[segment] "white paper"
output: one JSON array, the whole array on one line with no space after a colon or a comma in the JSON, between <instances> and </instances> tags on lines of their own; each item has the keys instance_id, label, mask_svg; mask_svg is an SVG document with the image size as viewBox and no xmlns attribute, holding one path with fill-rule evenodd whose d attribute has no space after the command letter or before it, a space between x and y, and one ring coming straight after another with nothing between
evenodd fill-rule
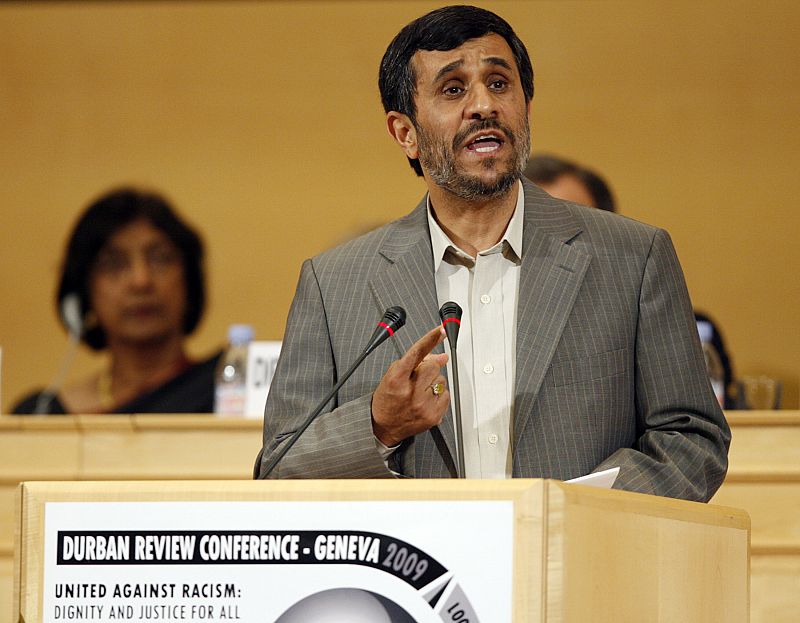
<instances>
[{"instance_id":1,"label":"white paper","mask_svg":"<svg viewBox=\"0 0 800 623\"><path fill-rule=\"evenodd\" d=\"M619 467L615 467L599 472L593 473L566 481L568 483L584 485L610 489L614 483L619 473Z\"/></svg>"}]
</instances>

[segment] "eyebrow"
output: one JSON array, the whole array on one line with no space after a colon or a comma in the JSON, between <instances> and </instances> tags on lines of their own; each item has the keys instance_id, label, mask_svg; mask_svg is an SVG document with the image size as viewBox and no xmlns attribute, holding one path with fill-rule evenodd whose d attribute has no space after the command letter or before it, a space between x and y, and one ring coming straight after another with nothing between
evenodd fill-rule
<instances>
[{"instance_id":1,"label":"eyebrow","mask_svg":"<svg viewBox=\"0 0 800 623\"><path fill-rule=\"evenodd\" d=\"M457 60L446 65L439 70L434 78L434 82L438 82L447 74L457 68L464 64L464 60Z\"/></svg>"},{"instance_id":2,"label":"eyebrow","mask_svg":"<svg viewBox=\"0 0 800 623\"><path fill-rule=\"evenodd\" d=\"M447 74L456 69L464 64L463 58L459 60L454 61L446 65L439 70L434 78L434 82L438 82ZM494 65L502 67L510 71L514 71L510 65L504 58L498 57L488 57L481 62L486 65Z\"/></svg>"}]
</instances>

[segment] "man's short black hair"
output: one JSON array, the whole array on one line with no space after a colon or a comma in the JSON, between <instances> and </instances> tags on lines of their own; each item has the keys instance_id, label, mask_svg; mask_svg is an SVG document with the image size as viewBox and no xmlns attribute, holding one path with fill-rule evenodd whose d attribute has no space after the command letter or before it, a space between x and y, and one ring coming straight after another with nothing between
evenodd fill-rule
<instances>
[{"instance_id":1,"label":"man's short black hair","mask_svg":"<svg viewBox=\"0 0 800 623\"><path fill-rule=\"evenodd\" d=\"M155 193L132 188L120 188L103 195L89 206L77 222L69 239L62 267L61 277L57 295L57 302L59 311L65 297L72 293L79 294L82 317L90 310L89 281L98 254L112 236L127 225L139 219L145 219L162 232L175 244L181 255L187 292L186 311L183 326L184 335L188 335L196 328L202 316L205 303L205 284L203 268L203 244L197 233L179 218L166 199ZM87 326L81 339L94 350L101 350L107 346L105 331L99 325ZM59 312L62 324L66 325Z\"/></svg>"},{"instance_id":2,"label":"man's short black hair","mask_svg":"<svg viewBox=\"0 0 800 623\"><path fill-rule=\"evenodd\" d=\"M594 201L594 207L611 212L616 212L615 200L610 188L606 182L601 176L590 169L582 168L579 173L579 178L587 188Z\"/></svg>"},{"instance_id":3,"label":"man's short black hair","mask_svg":"<svg viewBox=\"0 0 800 623\"><path fill-rule=\"evenodd\" d=\"M526 177L535 183L540 184L549 184L554 182L558 178L565 174L572 175L577 177L580 168L575 162L559 157L547 154L540 154L530 157L525 169L524 173Z\"/></svg>"},{"instance_id":4,"label":"man's short black hair","mask_svg":"<svg viewBox=\"0 0 800 623\"><path fill-rule=\"evenodd\" d=\"M406 115L415 123L416 110L414 99L417 78L410 60L418 50L433 51L445 51L455 49L467 41L493 33L505 38L513 53L527 103L532 99L534 93L532 64L525 46L505 20L490 11L472 6L458 5L437 9L415 20L404 27L390 43L382 59L379 74L379 87L385 112L395 111ZM409 162L419 177L423 175L419 160L409 158Z\"/></svg>"}]
</instances>

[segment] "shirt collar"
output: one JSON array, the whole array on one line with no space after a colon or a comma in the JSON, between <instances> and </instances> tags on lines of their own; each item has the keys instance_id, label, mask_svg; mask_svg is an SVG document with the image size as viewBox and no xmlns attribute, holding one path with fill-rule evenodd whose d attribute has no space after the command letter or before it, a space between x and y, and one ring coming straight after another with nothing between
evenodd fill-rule
<instances>
[{"instance_id":1,"label":"shirt collar","mask_svg":"<svg viewBox=\"0 0 800 623\"><path fill-rule=\"evenodd\" d=\"M518 182L518 194L514 213L503 235L498 243L491 248L480 252L482 254L490 251L505 243L518 259L522 259L522 248L524 213L524 193L522 184ZM434 261L434 272L438 271L439 267L448 250L461 258L474 260L465 252L456 246L442 229L434 217L429 194L427 200L427 214Z\"/></svg>"}]
</instances>

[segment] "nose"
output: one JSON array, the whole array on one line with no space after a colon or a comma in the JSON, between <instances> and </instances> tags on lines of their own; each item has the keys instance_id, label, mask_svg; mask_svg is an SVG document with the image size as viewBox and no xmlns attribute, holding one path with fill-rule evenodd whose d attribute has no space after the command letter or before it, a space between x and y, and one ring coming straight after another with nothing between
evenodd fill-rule
<instances>
[{"instance_id":1,"label":"nose","mask_svg":"<svg viewBox=\"0 0 800 623\"><path fill-rule=\"evenodd\" d=\"M497 114L495 99L493 95L485 84L478 84L468 91L464 113L465 118L475 120L480 120L495 117Z\"/></svg>"},{"instance_id":2,"label":"nose","mask_svg":"<svg viewBox=\"0 0 800 623\"><path fill-rule=\"evenodd\" d=\"M132 285L138 288L147 288L152 284L153 274L152 268L146 258L141 256L136 256L131 262L129 272L129 278Z\"/></svg>"}]
</instances>

